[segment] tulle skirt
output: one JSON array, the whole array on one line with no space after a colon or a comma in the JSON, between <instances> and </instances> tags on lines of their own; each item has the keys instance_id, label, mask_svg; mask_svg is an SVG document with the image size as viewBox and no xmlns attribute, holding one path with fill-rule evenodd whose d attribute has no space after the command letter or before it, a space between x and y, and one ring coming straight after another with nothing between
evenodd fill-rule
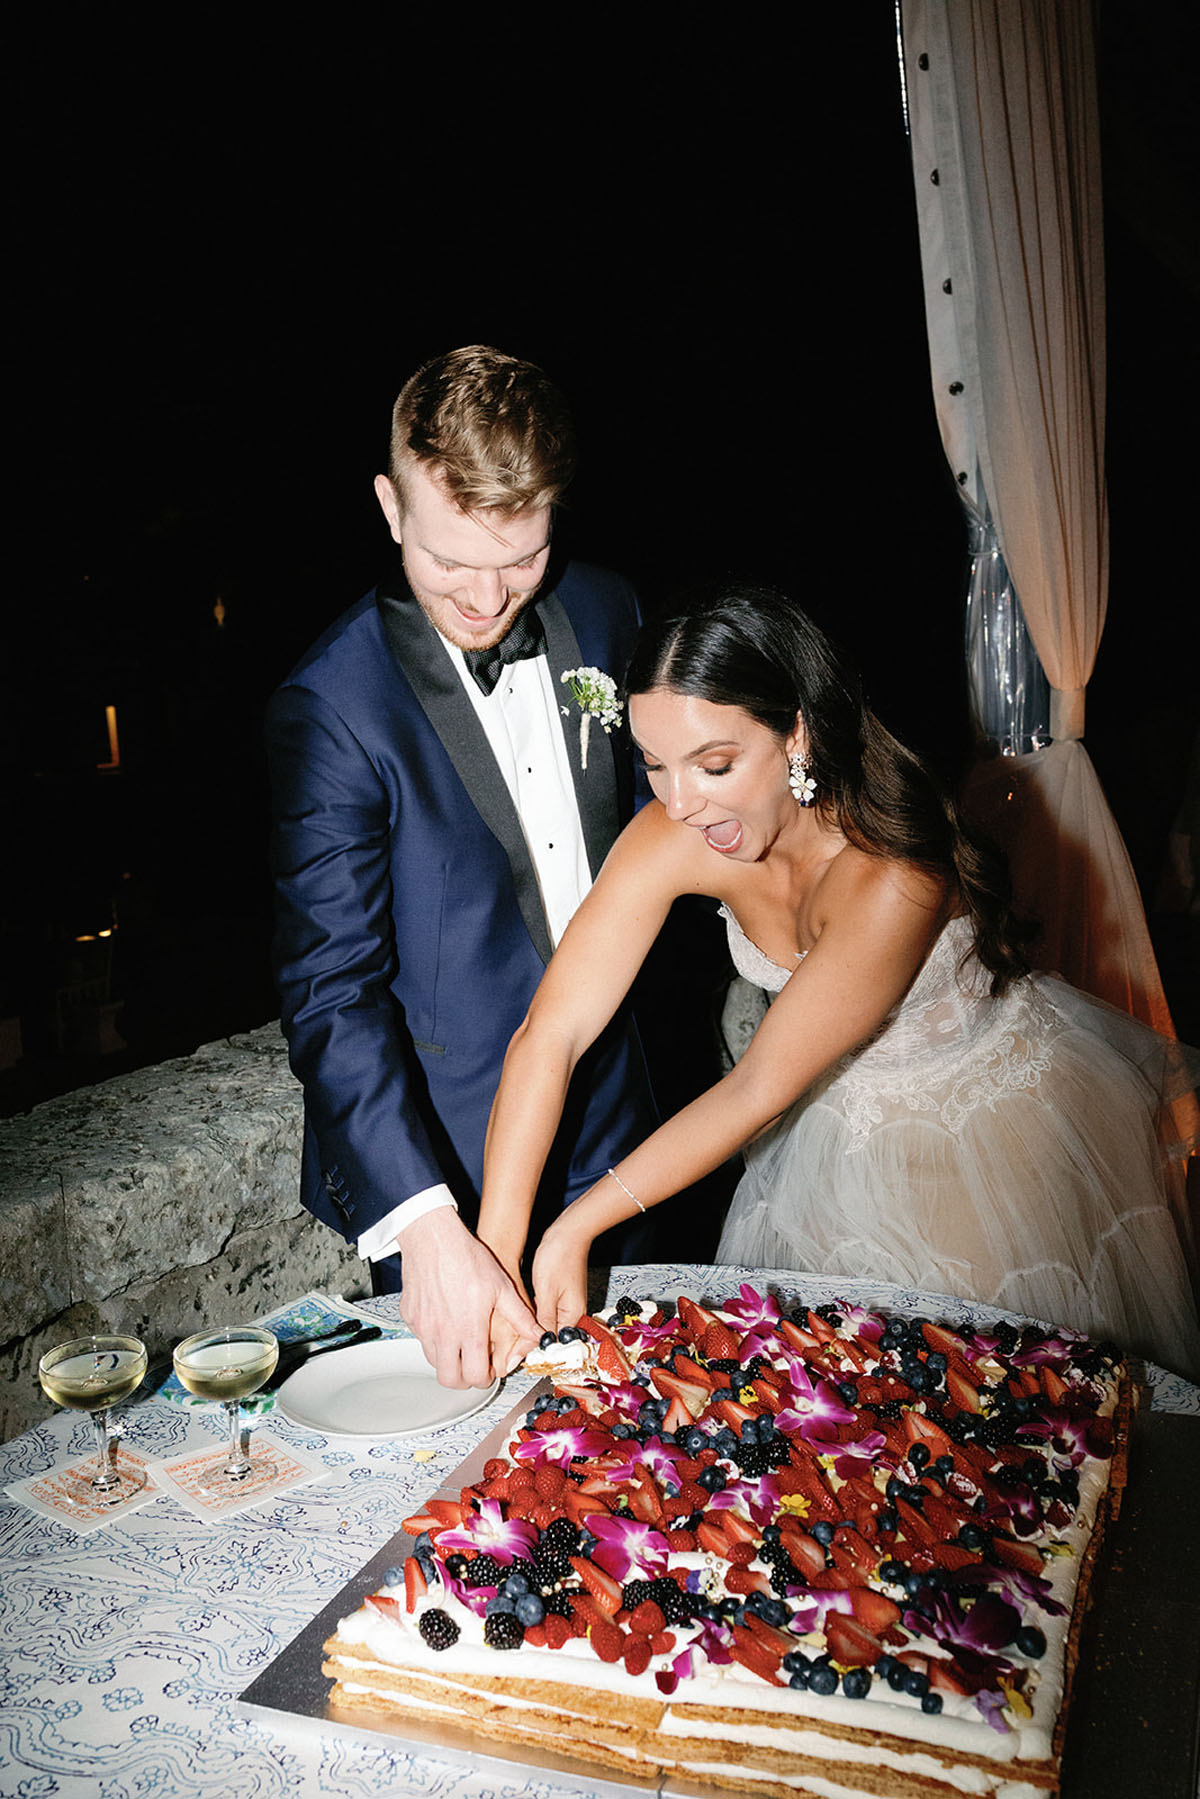
<instances>
[{"instance_id":1,"label":"tulle skirt","mask_svg":"<svg viewBox=\"0 0 1200 1799\"><path fill-rule=\"evenodd\" d=\"M736 1191L717 1254L721 1261L890 1280L915 1289L948 1292L1109 1339L1182 1375L1200 1379L1200 1331L1177 1220L1184 1221L1182 1145L1170 1142L1170 1095L1195 1084L1200 1057L1052 977L1031 977L992 1001L977 963L965 991L932 993L928 978L872 1042L845 1059L746 1151L746 1173Z\"/></svg>"}]
</instances>

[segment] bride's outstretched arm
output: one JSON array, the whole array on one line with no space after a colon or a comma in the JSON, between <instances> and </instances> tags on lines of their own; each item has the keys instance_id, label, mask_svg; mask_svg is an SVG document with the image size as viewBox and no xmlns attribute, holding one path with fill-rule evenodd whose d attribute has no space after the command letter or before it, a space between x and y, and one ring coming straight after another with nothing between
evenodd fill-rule
<instances>
[{"instance_id":1,"label":"bride's outstretched arm","mask_svg":"<svg viewBox=\"0 0 1200 1799\"><path fill-rule=\"evenodd\" d=\"M910 985L945 917L942 884L904 865L853 854L829 888L819 940L760 1025L744 1057L727 1076L659 1128L605 1177L563 1212L546 1233L534 1259L535 1310L544 1328L573 1323L585 1307L587 1253L596 1235L701 1179L779 1118L827 1068L874 1033Z\"/></svg>"},{"instance_id":2,"label":"bride's outstretched arm","mask_svg":"<svg viewBox=\"0 0 1200 1799\"><path fill-rule=\"evenodd\" d=\"M579 1060L617 1011L680 892L693 891L678 853L691 847L655 802L642 809L615 844L595 884L569 926L508 1049L488 1128L478 1234L511 1274L519 1268L538 1182L561 1118L571 1077Z\"/></svg>"}]
</instances>

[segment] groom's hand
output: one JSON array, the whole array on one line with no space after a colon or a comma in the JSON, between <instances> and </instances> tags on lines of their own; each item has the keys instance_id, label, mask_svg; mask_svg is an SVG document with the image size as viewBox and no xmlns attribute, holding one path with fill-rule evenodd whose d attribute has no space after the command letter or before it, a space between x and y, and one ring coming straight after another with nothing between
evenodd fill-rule
<instances>
[{"instance_id":1,"label":"groom's hand","mask_svg":"<svg viewBox=\"0 0 1200 1799\"><path fill-rule=\"evenodd\" d=\"M541 1334L535 1316L493 1254L466 1227L452 1208L442 1207L424 1215L403 1230L400 1239L403 1267L402 1317L416 1335L441 1384L449 1388L482 1387L510 1371L537 1342Z\"/></svg>"}]
</instances>

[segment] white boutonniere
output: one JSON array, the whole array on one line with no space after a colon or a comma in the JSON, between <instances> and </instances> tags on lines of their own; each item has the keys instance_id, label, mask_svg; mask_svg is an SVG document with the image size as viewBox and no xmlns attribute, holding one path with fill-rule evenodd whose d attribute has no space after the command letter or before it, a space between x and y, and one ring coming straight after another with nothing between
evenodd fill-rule
<instances>
[{"instance_id":1,"label":"white boutonniere","mask_svg":"<svg viewBox=\"0 0 1200 1799\"><path fill-rule=\"evenodd\" d=\"M591 718L596 718L607 736L621 722L622 706L617 697L616 683L610 675L595 667L583 667L563 672L561 681L570 685L573 698L581 710L580 731L581 768L587 769L588 741ZM562 710L564 716L569 716L570 707L564 706Z\"/></svg>"}]
</instances>

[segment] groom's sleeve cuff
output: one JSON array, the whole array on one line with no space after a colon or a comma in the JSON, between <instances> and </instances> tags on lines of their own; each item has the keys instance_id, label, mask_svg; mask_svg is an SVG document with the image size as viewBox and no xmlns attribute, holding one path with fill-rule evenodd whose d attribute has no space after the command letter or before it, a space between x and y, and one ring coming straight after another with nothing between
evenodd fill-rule
<instances>
[{"instance_id":1,"label":"groom's sleeve cuff","mask_svg":"<svg viewBox=\"0 0 1200 1799\"><path fill-rule=\"evenodd\" d=\"M357 1239L357 1250L361 1259L374 1261L399 1251L399 1235L407 1226L428 1213L444 1207L450 1207L457 1211L457 1204L448 1186L442 1182L419 1192L400 1204Z\"/></svg>"}]
</instances>

